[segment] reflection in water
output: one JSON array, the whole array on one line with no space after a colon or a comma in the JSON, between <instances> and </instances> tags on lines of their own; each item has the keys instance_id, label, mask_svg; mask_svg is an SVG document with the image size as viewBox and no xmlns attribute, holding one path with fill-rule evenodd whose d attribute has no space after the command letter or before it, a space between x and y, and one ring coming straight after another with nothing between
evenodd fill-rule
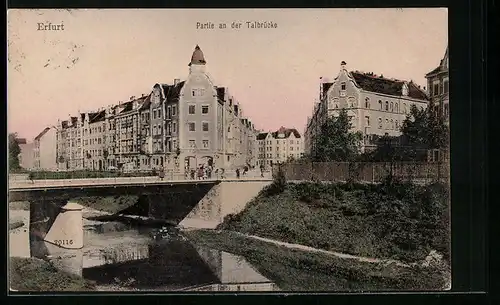
<instances>
[{"instance_id":1,"label":"reflection in water","mask_svg":"<svg viewBox=\"0 0 500 305\"><path fill-rule=\"evenodd\" d=\"M95 282L99 290L150 290L165 291L169 290L216 291L269 291L279 289L271 281L260 274L247 262L243 258L224 252L195 245L184 237L175 229L170 229L133 228L126 225L115 223L87 225L84 236L84 249L74 250L63 249L51 244L41 241L31 241L30 246L31 256L41 258L50 259L56 267L81 276Z\"/></svg>"}]
</instances>

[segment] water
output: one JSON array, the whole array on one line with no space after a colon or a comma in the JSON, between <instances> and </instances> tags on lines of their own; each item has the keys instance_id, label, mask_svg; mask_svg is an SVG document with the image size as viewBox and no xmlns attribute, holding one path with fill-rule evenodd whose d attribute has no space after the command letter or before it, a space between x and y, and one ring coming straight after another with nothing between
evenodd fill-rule
<instances>
[{"instance_id":1,"label":"water","mask_svg":"<svg viewBox=\"0 0 500 305\"><path fill-rule=\"evenodd\" d=\"M278 290L277 286L258 272L244 258L219 250L207 248L196 244L184 237L180 231L173 227L165 228L150 228L134 226L117 222L92 222L84 224L84 248L79 250L67 250L42 241L32 242L26 241L27 237L26 232L22 228L10 236L11 244L11 255L19 256L19 252L14 248L23 248L22 254L27 255L26 246L20 245L28 243L30 256L49 260L58 268L83 277L96 283L97 290L102 291L269 291Z\"/></svg>"}]
</instances>

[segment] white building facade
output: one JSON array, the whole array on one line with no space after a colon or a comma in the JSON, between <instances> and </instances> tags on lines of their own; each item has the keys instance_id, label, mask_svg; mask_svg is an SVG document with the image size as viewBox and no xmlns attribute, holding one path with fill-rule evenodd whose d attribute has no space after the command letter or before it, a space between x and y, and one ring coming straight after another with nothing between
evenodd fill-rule
<instances>
[{"instance_id":1,"label":"white building facade","mask_svg":"<svg viewBox=\"0 0 500 305\"><path fill-rule=\"evenodd\" d=\"M401 135L400 129L402 124L413 105L420 109L426 109L429 99L425 91L425 86L422 90L415 82L388 78L378 75L356 71L349 72L346 67L346 63L342 61L339 73L333 82L322 83L320 102L314 109L314 113L308 120L308 124L306 128L307 146L307 151L314 155L315 139L319 133L321 125L327 117L338 116L341 109L346 109L351 120L353 133L358 131L363 134L363 140L361 144L362 150L375 148L374 136L389 136L396 137Z\"/></svg>"}]
</instances>

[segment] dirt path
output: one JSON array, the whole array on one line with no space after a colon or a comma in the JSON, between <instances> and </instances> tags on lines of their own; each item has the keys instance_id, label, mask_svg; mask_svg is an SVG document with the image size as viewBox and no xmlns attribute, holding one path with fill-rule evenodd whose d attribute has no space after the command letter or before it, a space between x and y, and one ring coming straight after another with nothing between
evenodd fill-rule
<instances>
[{"instance_id":1,"label":"dirt path","mask_svg":"<svg viewBox=\"0 0 500 305\"><path fill-rule=\"evenodd\" d=\"M345 259L353 259L362 262L374 263L387 265L391 264L395 264L402 267L410 267L416 265L416 263L408 264L395 260L385 259L372 258L359 256L337 252L320 249L298 244L293 244L262 237L240 233L239 232L231 231L231 232L244 237L262 241L273 244L283 246L288 248L317 253L321 253L334 256Z\"/></svg>"}]
</instances>

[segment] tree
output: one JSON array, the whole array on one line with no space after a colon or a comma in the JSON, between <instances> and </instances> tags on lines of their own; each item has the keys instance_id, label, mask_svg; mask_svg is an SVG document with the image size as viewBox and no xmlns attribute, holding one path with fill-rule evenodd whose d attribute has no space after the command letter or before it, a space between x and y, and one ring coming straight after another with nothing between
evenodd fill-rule
<instances>
[{"instance_id":1,"label":"tree","mask_svg":"<svg viewBox=\"0 0 500 305\"><path fill-rule=\"evenodd\" d=\"M350 161L354 159L359 155L362 136L361 132L352 132L350 131L352 124L346 110L342 109L338 117L329 117L321 126L316 145L317 152L315 157L316 161L321 161L325 162L334 161Z\"/></svg>"},{"instance_id":2,"label":"tree","mask_svg":"<svg viewBox=\"0 0 500 305\"><path fill-rule=\"evenodd\" d=\"M8 142L9 148L8 146L9 158L9 170L16 170L20 169L19 155L21 152L20 146L19 146L17 133L10 133L8 137L9 143Z\"/></svg>"},{"instance_id":3,"label":"tree","mask_svg":"<svg viewBox=\"0 0 500 305\"><path fill-rule=\"evenodd\" d=\"M424 110L419 110L414 104L410 110L410 113L403 122L401 130L403 134L407 139L409 143L408 144L414 148L429 149L443 149L448 147L448 142L449 132L448 128L440 118L435 111L431 110L431 106Z\"/></svg>"}]
</instances>

